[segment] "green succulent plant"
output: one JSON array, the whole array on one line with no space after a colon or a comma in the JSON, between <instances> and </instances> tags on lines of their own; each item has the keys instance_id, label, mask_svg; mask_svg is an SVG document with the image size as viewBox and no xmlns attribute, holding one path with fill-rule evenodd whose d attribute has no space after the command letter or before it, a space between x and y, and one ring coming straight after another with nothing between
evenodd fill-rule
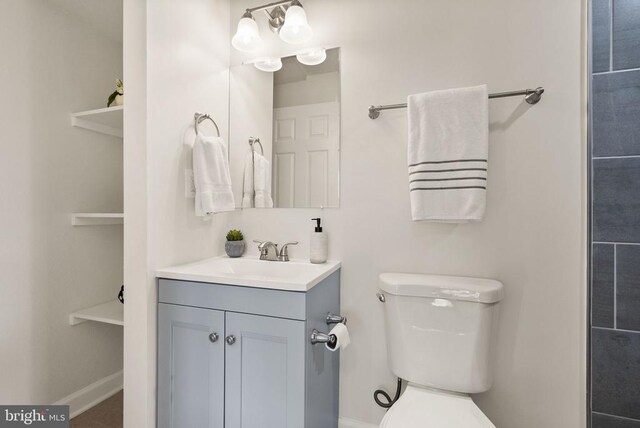
<instances>
[{"instance_id":1,"label":"green succulent plant","mask_svg":"<svg viewBox=\"0 0 640 428\"><path fill-rule=\"evenodd\" d=\"M227 234L226 237L227 241L241 241L245 238L240 230L231 229Z\"/></svg>"}]
</instances>

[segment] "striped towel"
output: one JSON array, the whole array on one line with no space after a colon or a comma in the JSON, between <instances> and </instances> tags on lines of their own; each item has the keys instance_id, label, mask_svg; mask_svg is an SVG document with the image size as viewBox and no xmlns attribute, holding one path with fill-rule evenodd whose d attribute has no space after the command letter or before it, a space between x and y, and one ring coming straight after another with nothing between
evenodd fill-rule
<instances>
[{"instance_id":1,"label":"striped towel","mask_svg":"<svg viewBox=\"0 0 640 428\"><path fill-rule=\"evenodd\" d=\"M408 163L412 219L436 222L463 223L482 220L485 211L486 197L488 151L488 96L486 84L478 87L454 89L412 95L408 96L409 135L408 148Z\"/></svg>"}]
</instances>

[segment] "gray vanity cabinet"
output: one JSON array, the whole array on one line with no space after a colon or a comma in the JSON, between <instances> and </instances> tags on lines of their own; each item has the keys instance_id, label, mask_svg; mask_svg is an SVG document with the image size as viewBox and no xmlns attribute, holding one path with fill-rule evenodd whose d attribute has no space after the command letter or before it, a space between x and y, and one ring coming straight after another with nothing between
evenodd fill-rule
<instances>
[{"instance_id":1,"label":"gray vanity cabinet","mask_svg":"<svg viewBox=\"0 0 640 428\"><path fill-rule=\"evenodd\" d=\"M338 393L339 353L326 350L323 345L310 345L310 335L313 328L326 332L332 327L326 324L327 312L340 313L339 294L339 270L306 292L297 292L239 286L159 279L158 335L158 428L338 428Z\"/></svg>"},{"instance_id":2,"label":"gray vanity cabinet","mask_svg":"<svg viewBox=\"0 0 640 428\"><path fill-rule=\"evenodd\" d=\"M226 325L227 334L233 334L238 340L235 344L226 348L226 362L225 374L227 381L225 395L225 419L227 427L304 427L304 388L305 366L304 355L305 323L301 321L227 312Z\"/></svg>"},{"instance_id":3,"label":"gray vanity cabinet","mask_svg":"<svg viewBox=\"0 0 640 428\"><path fill-rule=\"evenodd\" d=\"M158 427L185 427L224 428L224 374L223 370L225 357L224 338L225 314L221 311L160 303L158 313ZM216 333L219 338L212 342Z\"/></svg>"}]
</instances>

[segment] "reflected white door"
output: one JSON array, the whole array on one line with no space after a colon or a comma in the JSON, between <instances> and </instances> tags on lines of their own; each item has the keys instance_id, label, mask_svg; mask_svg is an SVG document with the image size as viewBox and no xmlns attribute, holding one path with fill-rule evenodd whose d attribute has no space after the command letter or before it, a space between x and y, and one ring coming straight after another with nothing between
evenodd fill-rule
<instances>
[{"instance_id":1,"label":"reflected white door","mask_svg":"<svg viewBox=\"0 0 640 428\"><path fill-rule=\"evenodd\" d=\"M338 102L316 104L279 108L274 109L273 170L273 189L274 207L339 207L339 162L340 106Z\"/></svg>"}]
</instances>

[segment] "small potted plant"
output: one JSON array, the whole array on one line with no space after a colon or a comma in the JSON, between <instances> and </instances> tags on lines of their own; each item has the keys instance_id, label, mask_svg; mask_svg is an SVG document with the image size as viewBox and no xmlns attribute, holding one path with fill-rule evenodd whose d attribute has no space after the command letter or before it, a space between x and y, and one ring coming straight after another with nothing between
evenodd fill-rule
<instances>
[{"instance_id":1,"label":"small potted plant","mask_svg":"<svg viewBox=\"0 0 640 428\"><path fill-rule=\"evenodd\" d=\"M108 100L107 107L111 107L114 101L116 106L121 106L124 102L124 94L123 83L121 79L116 79L116 88L114 92L109 96Z\"/></svg>"},{"instance_id":2,"label":"small potted plant","mask_svg":"<svg viewBox=\"0 0 640 428\"><path fill-rule=\"evenodd\" d=\"M226 237L225 250L228 256L233 258L242 256L244 252L245 248L244 236L241 231L233 229L227 233Z\"/></svg>"}]
</instances>

